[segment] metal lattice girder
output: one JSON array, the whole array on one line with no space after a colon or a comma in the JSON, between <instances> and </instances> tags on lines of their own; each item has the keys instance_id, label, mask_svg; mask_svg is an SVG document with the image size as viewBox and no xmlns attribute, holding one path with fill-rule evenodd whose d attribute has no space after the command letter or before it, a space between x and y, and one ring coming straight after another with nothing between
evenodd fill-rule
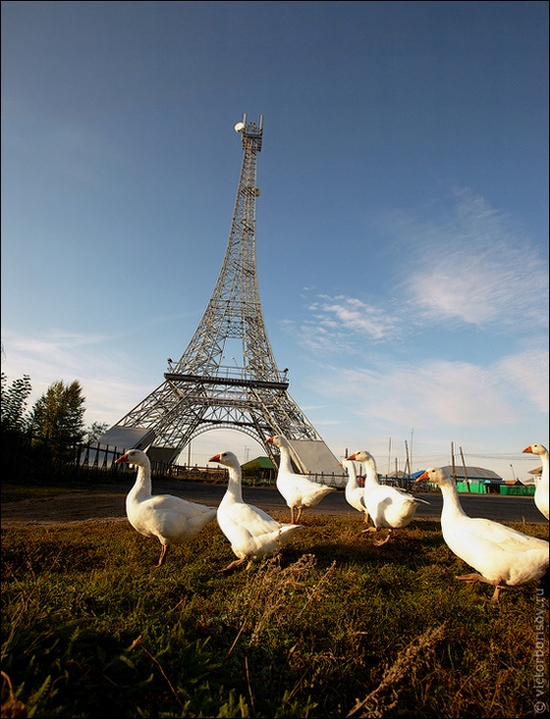
<instances>
[{"instance_id":1,"label":"metal lattice girder","mask_svg":"<svg viewBox=\"0 0 550 719\"><path fill-rule=\"evenodd\" d=\"M262 145L263 117L258 124L247 121L246 116L234 127L242 136L243 158L230 234L222 267L210 299L198 326L181 358L176 363L168 359L169 367L164 382L114 426L138 427L154 431L154 447L162 448L173 460L196 436L214 427L237 429L251 435L272 455L273 446L264 441L273 434L284 434L288 439L323 443L321 438L288 392L287 370L279 372L269 341L262 313L256 273L256 201L260 193L257 184L257 157ZM231 357L233 365L223 362L230 343L239 347ZM335 457L332 471L339 465Z\"/></svg>"}]
</instances>

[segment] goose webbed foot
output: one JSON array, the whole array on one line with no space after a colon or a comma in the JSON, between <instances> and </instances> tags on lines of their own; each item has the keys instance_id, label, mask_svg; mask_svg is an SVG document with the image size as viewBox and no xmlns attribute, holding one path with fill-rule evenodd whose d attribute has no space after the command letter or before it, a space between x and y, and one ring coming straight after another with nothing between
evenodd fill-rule
<instances>
[{"instance_id":1,"label":"goose webbed foot","mask_svg":"<svg viewBox=\"0 0 550 719\"><path fill-rule=\"evenodd\" d=\"M390 528L387 535L384 540L379 540L373 539L373 544L378 547L382 546L387 543L390 539L392 530ZM362 530L361 534L362 533L374 534L378 531L376 527L369 527L366 529Z\"/></svg>"},{"instance_id":2,"label":"goose webbed foot","mask_svg":"<svg viewBox=\"0 0 550 719\"><path fill-rule=\"evenodd\" d=\"M489 580L478 574L474 573L471 574L455 576L457 580L465 581L468 584L474 584L479 582L483 582L491 585L495 587L493 594L490 601L496 603L499 601L500 591L504 586L499 584L498 581Z\"/></svg>"},{"instance_id":3,"label":"goose webbed foot","mask_svg":"<svg viewBox=\"0 0 550 719\"><path fill-rule=\"evenodd\" d=\"M226 567L224 569L218 570L218 573L224 573L228 574L231 573L248 561L246 557L241 559L237 559L232 562ZM249 561L247 568L251 565Z\"/></svg>"},{"instance_id":4,"label":"goose webbed foot","mask_svg":"<svg viewBox=\"0 0 550 719\"><path fill-rule=\"evenodd\" d=\"M390 541L391 535L392 530L390 529L388 532L387 536L382 540L373 540L374 545L378 547L380 547L384 545Z\"/></svg>"},{"instance_id":5,"label":"goose webbed foot","mask_svg":"<svg viewBox=\"0 0 550 719\"><path fill-rule=\"evenodd\" d=\"M484 580L482 576L473 572L472 574L462 575L454 577L458 580L463 581L469 584L477 583Z\"/></svg>"}]
</instances>

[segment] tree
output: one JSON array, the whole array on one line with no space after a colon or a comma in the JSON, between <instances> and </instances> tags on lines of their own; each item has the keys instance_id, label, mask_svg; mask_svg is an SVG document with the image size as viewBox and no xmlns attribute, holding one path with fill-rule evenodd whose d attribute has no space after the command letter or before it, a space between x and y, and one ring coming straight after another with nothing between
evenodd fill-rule
<instances>
[{"instance_id":1,"label":"tree","mask_svg":"<svg viewBox=\"0 0 550 719\"><path fill-rule=\"evenodd\" d=\"M25 375L21 378L14 380L10 386L7 385L7 377L3 372L1 375L1 426L2 430L9 430L17 432L24 432L28 427L30 421L30 417L27 411L27 401L32 389L29 375Z\"/></svg>"},{"instance_id":2,"label":"tree","mask_svg":"<svg viewBox=\"0 0 550 719\"><path fill-rule=\"evenodd\" d=\"M49 386L45 394L40 397L34 405L32 421L35 434L39 437L57 442L74 443L82 441L85 432L83 418L85 410L84 404L85 399L82 395L82 389L79 382L75 380L69 385L60 380L53 383Z\"/></svg>"},{"instance_id":3,"label":"tree","mask_svg":"<svg viewBox=\"0 0 550 719\"><path fill-rule=\"evenodd\" d=\"M109 427L108 423L93 422L90 426L86 428L85 436L85 440L87 444L91 444L98 440L106 431Z\"/></svg>"}]
</instances>

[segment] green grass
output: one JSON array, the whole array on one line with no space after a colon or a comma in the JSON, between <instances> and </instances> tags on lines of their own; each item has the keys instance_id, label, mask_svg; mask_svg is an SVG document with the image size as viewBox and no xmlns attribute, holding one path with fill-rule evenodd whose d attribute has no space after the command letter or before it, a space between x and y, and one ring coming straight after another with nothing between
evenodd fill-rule
<instances>
[{"instance_id":1,"label":"green grass","mask_svg":"<svg viewBox=\"0 0 550 719\"><path fill-rule=\"evenodd\" d=\"M486 585L466 586L453 578L467 568L444 546L438 524L420 521L396 533L388 545L378 548L360 534L361 518L308 517L306 526L280 556L231 575L217 574L234 556L214 520L194 541L171 550L164 568L152 568L159 555L159 542L139 536L124 520L3 530L3 582L2 651L4 716L17 716L18 706L30 717L225 717L532 717L536 697L533 685L536 611L542 605L548 629L547 596L538 602L535 585L503 590L499 605L487 601L493 590ZM547 526L512 525L535 536L547 537Z\"/></svg>"}]
</instances>

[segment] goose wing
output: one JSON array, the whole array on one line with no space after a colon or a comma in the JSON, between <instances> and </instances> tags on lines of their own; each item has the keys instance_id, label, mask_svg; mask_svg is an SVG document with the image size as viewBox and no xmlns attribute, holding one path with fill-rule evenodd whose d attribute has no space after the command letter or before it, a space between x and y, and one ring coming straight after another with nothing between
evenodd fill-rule
<instances>
[{"instance_id":1,"label":"goose wing","mask_svg":"<svg viewBox=\"0 0 550 719\"><path fill-rule=\"evenodd\" d=\"M467 527L468 534L480 542L489 542L494 544L504 551L519 553L528 551L532 549L548 549L548 541L530 536L494 521L481 518L468 518L468 522L461 522L461 528Z\"/></svg>"},{"instance_id":2,"label":"goose wing","mask_svg":"<svg viewBox=\"0 0 550 719\"><path fill-rule=\"evenodd\" d=\"M217 513L218 521L223 530L225 527L232 528L241 528L249 534L257 536L279 530L281 525L260 508L244 503L236 503L231 505L226 509L219 508Z\"/></svg>"},{"instance_id":3,"label":"goose wing","mask_svg":"<svg viewBox=\"0 0 550 719\"><path fill-rule=\"evenodd\" d=\"M172 495L153 495L142 503L147 509L157 511L172 512L191 517L211 512L214 508L207 505L189 501Z\"/></svg>"}]
</instances>

